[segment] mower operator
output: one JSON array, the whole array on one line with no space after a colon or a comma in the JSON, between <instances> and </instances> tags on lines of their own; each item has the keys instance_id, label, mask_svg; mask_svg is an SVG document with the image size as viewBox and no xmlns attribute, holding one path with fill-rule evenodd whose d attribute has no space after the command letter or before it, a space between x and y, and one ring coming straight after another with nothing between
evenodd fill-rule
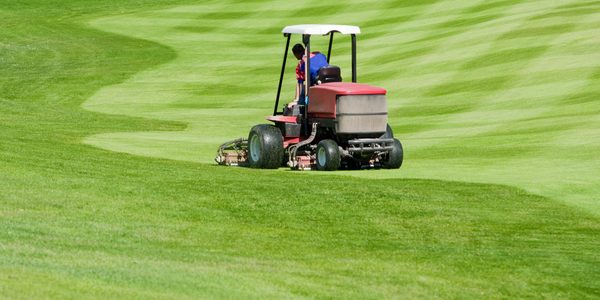
<instances>
[{"instance_id":1,"label":"mower operator","mask_svg":"<svg viewBox=\"0 0 600 300\"><path fill-rule=\"evenodd\" d=\"M306 105L305 100L304 88L305 74L305 68L306 58L304 54L306 49L300 44L293 45L292 51L295 57L299 60L298 64L296 68L296 77L297 81L295 95L294 100L288 104L288 108L291 108L292 106L297 104L302 105ZM315 83L318 72L321 67L328 65L327 59L325 55L317 51L310 53L310 69L311 83Z\"/></svg>"}]
</instances>

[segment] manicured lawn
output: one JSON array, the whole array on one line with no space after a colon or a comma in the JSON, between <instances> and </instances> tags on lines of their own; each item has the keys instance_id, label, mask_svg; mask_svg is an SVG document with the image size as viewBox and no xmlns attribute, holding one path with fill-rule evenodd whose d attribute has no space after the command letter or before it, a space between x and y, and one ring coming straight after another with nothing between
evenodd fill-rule
<instances>
[{"instance_id":1,"label":"manicured lawn","mask_svg":"<svg viewBox=\"0 0 600 300\"><path fill-rule=\"evenodd\" d=\"M515 297L592 298L600 296L600 162L600 104L599 3L584 1L491 1L378 1L365 5L358 1L341 4L260 1L244 2L134 1L97 2L0 1L0 171L0 298L431 298L511 298ZM284 25L305 23L347 23L360 25L364 33L359 36L359 80L388 88L391 124L407 151L402 169L325 173L216 167L212 160L219 143L241 136L271 112L284 41L279 32ZM340 37L331 62L349 70L348 40ZM293 65L290 61L284 99L292 98ZM316 46L325 48L325 39Z\"/></svg>"}]
</instances>

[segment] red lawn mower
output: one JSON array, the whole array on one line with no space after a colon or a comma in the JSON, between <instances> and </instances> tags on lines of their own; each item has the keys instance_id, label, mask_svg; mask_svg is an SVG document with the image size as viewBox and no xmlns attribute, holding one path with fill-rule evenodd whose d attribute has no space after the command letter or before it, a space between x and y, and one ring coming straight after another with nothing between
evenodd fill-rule
<instances>
[{"instance_id":1,"label":"red lawn mower","mask_svg":"<svg viewBox=\"0 0 600 300\"><path fill-rule=\"evenodd\" d=\"M217 152L216 162L221 165L275 169L286 165L294 170L324 170L382 168L396 169L401 167L403 160L403 150L400 141L394 137L391 129L387 122L387 110L386 89L356 82L356 35L360 33L359 27L342 25L295 25L285 27L282 32L287 39L273 115L265 118L274 123L257 125L251 128L248 139L242 138L227 142L220 146ZM310 59L306 60L304 85L305 105L296 105L291 109L278 110L279 101L289 47L292 34L301 34L305 50L305 57L310 57L310 40L312 35L330 36L326 63L330 61L334 33L351 35L352 53L352 82L342 82L340 67L329 65L320 68L315 82L311 82L310 69Z\"/></svg>"}]
</instances>

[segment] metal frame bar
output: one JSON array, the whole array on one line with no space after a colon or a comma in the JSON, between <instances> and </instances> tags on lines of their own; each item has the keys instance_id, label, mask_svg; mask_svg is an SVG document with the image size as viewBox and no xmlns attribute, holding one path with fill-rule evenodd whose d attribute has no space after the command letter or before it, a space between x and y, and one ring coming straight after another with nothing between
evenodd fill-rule
<instances>
[{"instance_id":1,"label":"metal frame bar","mask_svg":"<svg viewBox=\"0 0 600 300\"><path fill-rule=\"evenodd\" d=\"M362 153L381 152L388 152L393 150L394 139L389 139L382 138L378 139L357 139L348 141L348 147L347 151L350 153L359 153L364 154Z\"/></svg>"},{"instance_id":2,"label":"metal frame bar","mask_svg":"<svg viewBox=\"0 0 600 300\"><path fill-rule=\"evenodd\" d=\"M283 61L281 71L278 88L277 93L276 100L273 113L273 116L277 115L278 104L280 99L280 96L282 85L285 70L287 55L287 53L289 49L290 40L291 38L291 34L287 33L285 33L284 35L285 37L286 35L287 39L285 50L283 57Z\"/></svg>"},{"instance_id":3,"label":"metal frame bar","mask_svg":"<svg viewBox=\"0 0 600 300\"><path fill-rule=\"evenodd\" d=\"M301 113L305 116L304 119L304 125L303 123L304 128L308 128L308 118L306 117L306 113L308 105L309 99L309 92L311 80L310 73L310 53L311 55L310 46L310 35L303 35L303 41L305 44L306 57L305 72L305 91L304 95L305 99L304 102L304 106L305 108L303 113Z\"/></svg>"},{"instance_id":4,"label":"metal frame bar","mask_svg":"<svg viewBox=\"0 0 600 300\"><path fill-rule=\"evenodd\" d=\"M310 35L303 35L303 42L305 45L305 53L306 58L305 69L305 105L308 105L308 98L309 90L311 82L310 73L310 56L311 52L310 47Z\"/></svg>"},{"instance_id":5,"label":"metal frame bar","mask_svg":"<svg viewBox=\"0 0 600 300\"><path fill-rule=\"evenodd\" d=\"M357 82L356 61L356 38L356 34L353 34L351 35L352 39L352 82L355 83Z\"/></svg>"},{"instance_id":6,"label":"metal frame bar","mask_svg":"<svg viewBox=\"0 0 600 300\"><path fill-rule=\"evenodd\" d=\"M327 62L329 65L330 61L331 54L333 39L334 31L332 31L331 33L330 31L330 36L328 49L327 58Z\"/></svg>"}]
</instances>

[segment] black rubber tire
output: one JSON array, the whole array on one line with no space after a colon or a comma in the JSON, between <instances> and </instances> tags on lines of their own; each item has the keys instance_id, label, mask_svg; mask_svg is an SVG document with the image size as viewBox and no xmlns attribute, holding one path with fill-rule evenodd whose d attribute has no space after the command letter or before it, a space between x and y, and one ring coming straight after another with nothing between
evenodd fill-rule
<instances>
[{"instance_id":1,"label":"black rubber tire","mask_svg":"<svg viewBox=\"0 0 600 300\"><path fill-rule=\"evenodd\" d=\"M391 128L388 123L386 126L386 132L379 138L392 138L394 137L392 128Z\"/></svg>"},{"instance_id":2,"label":"black rubber tire","mask_svg":"<svg viewBox=\"0 0 600 300\"><path fill-rule=\"evenodd\" d=\"M266 124L253 126L250 131L248 139L248 160L249 166L253 168L274 169L278 168L282 165L284 153L283 144L283 137L280 130L274 126Z\"/></svg>"},{"instance_id":3,"label":"black rubber tire","mask_svg":"<svg viewBox=\"0 0 600 300\"><path fill-rule=\"evenodd\" d=\"M335 141L330 139L326 139L319 142L317 146L316 153L316 159L317 169L323 171L331 171L338 170L340 166L341 162L341 158L339 149L338 145Z\"/></svg>"},{"instance_id":4,"label":"black rubber tire","mask_svg":"<svg viewBox=\"0 0 600 300\"><path fill-rule=\"evenodd\" d=\"M400 168L403 162L403 149L401 144L399 140L394 138L393 149L388 153L387 158L383 163L383 167L389 169L396 169Z\"/></svg>"}]
</instances>

